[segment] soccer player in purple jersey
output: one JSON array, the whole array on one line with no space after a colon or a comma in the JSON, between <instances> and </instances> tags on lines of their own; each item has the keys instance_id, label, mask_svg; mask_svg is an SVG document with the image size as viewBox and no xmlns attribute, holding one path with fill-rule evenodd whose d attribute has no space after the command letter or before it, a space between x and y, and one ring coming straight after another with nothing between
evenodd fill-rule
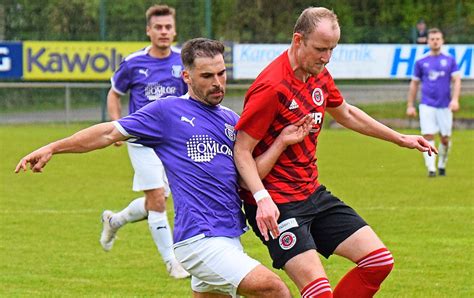
<instances>
[{"instance_id":1,"label":"soccer player in purple jersey","mask_svg":"<svg viewBox=\"0 0 474 298\"><path fill-rule=\"evenodd\" d=\"M220 105L225 93L226 71L223 55L224 45L220 42L202 38L189 40L183 47L181 55L185 67L183 77L189 88L189 94L180 97L172 96L153 102L134 113L116 121L98 124L80 131L73 135L40 148L22 158L15 169L16 173L29 167L34 172L41 172L53 154L87 152L105 147L119 141L128 140L151 147L162 158L173 194L175 212L174 249L177 258L192 276L191 285L195 297L217 297L242 295L256 297L290 297L290 291L278 276L245 253L240 242L240 237L247 229L238 190L238 175L234 166L233 151L236 134L234 128L239 118L236 113ZM288 146L299 142L308 134L312 124L311 117L303 117L293 125L288 125L275 140L270 148L255 161L258 168L269 168Z\"/></svg>"},{"instance_id":2,"label":"soccer player in purple jersey","mask_svg":"<svg viewBox=\"0 0 474 298\"><path fill-rule=\"evenodd\" d=\"M151 45L126 57L111 79L112 86L107 97L110 120L118 120L121 116L121 108L120 99L128 90L130 93L129 108L129 115L148 104L154 101L170 95L179 96L187 93L187 87L181 76L183 68L179 52L170 46L176 34L175 27L175 10L165 5L156 5L149 8L146 13L147 24L146 31L151 41ZM169 186L162 162L152 149L138 144L128 142L127 146L131 162L135 172L133 184L133 191L143 191L146 196L135 199L126 208L116 213L106 209L102 215L103 229L100 240L101 245L106 252L112 249L118 229L127 223L148 219L149 230L170 275L175 278L185 278L189 275L176 260L172 247L173 240L166 212L166 199L169 195ZM117 142L116 146L120 146L123 142Z\"/></svg>"},{"instance_id":3,"label":"soccer player in purple jersey","mask_svg":"<svg viewBox=\"0 0 474 298\"><path fill-rule=\"evenodd\" d=\"M413 77L409 88L407 108L406 114L411 117L416 117L417 113L414 105L419 86L421 81L422 86L421 91L421 101L419 106L420 128L424 138L428 140L432 146L435 146L435 136L438 132L440 136L440 143L438 149L438 173L441 177L446 175L446 164L448 157L448 153L451 147L451 143L450 139L452 132L453 112L459 111L459 99L461 87L461 83L460 72L454 58L450 55L442 52L442 45L444 44L443 33L437 28L433 28L428 31L428 44L430 51L424 56L416 61ZM423 154L428 173L428 177L436 177L436 157L425 153Z\"/></svg>"}]
</instances>

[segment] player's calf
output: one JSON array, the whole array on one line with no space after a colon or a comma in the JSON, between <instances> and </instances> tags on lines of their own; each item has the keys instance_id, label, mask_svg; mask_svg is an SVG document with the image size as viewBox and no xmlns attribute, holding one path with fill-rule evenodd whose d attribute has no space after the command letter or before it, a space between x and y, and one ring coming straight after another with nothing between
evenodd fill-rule
<instances>
[{"instance_id":1,"label":"player's calf","mask_svg":"<svg viewBox=\"0 0 474 298\"><path fill-rule=\"evenodd\" d=\"M372 252L357 262L357 266L345 275L337 285L334 291L334 297L353 297L366 298L373 297L375 293L379 290L381 284L389 274L393 268L394 262L393 258L390 252L387 248L382 248Z\"/></svg>"}]
</instances>

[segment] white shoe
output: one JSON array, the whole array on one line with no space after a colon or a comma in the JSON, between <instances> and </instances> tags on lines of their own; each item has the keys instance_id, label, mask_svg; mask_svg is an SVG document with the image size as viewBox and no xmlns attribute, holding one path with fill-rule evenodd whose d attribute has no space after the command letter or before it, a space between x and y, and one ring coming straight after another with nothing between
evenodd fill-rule
<instances>
[{"instance_id":1,"label":"white shoe","mask_svg":"<svg viewBox=\"0 0 474 298\"><path fill-rule=\"evenodd\" d=\"M190 275L182 266L176 259L166 262L166 268L170 276L176 279L181 279L189 277Z\"/></svg>"},{"instance_id":2,"label":"white shoe","mask_svg":"<svg viewBox=\"0 0 474 298\"><path fill-rule=\"evenodd\" d=\"M102 214L102 220L103 228L100 239L100 243L102 247L105 251L110 251L112 248L116 237L115 237L118 230L118 228L114 228L110 225L110 221L111 217L115 214L113 212L109 210L105 210Z\"/></svg>"}]
</instances>

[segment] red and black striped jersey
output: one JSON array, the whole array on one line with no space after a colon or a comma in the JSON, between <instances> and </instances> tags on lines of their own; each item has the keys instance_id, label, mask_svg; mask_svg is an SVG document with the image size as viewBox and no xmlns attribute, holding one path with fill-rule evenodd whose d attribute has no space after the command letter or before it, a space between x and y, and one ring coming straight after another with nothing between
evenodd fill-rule
<instances>
[{"instance_id":1,"label":"red and black striped jersey","mask_svg":"<svg viewBox=\"0 0 474 298\"><path fill-rule=\"evenodd\" d=\"M244 131L254 138L260 140L253 152L254 157L259 156L269 148L284 127L296 122L307 114L311 114L315 123L310 133L302 142L289 146L278 159L272 170L262 181L276 203L285 203L307 199L319 186L316 159L317 138L322 127L326 107L337 107L343 103L343 98L326 68L316 77L312 76L304 83L295 77L289 61L288 52L285 51L262 71L246 93L243 111L235 129ZM250 192L243 190L240 197L246 202L256 204Z\"/></svg>"}]
</instances>

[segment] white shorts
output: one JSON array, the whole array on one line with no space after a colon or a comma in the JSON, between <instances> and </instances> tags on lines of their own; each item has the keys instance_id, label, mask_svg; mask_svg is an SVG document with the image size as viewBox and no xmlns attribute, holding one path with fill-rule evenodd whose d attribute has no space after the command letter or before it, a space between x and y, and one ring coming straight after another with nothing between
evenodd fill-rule
<instances>
[{"instance_id":1,"label":"white shorts","mask_svg":"<svg viewBox=\"0 0 474 298\"><path fill-rule=\"evenodd\" d=\"M232 238L224 237L205 237L191 242L185 241L175 245L175 254L177 259L188 272L192 275L191 282L191 286L193 291L202 293L206 292L229 295L236 298L238 286L246 275L260 264L258 261L248 256L243 250L239 237Z\"/></svg>"},{"instance_id":2,"label":"white shorts","mask_svg":"<svg viewBox=\"0 0 474 298\"><path fill-rule=\"evenodd\" d=\"M424 104L420 104L419 107L420 122L421 134L426 135L428 134L433 135L439 133L443 136L451 136L452 133L453 115L452 111L448 108L437 108L429 106Z\"/></svg>"},{"instance_id":3,"label":"white shorts","mask_svg":"<svg viewBox=\"0 0 474 298\"><path fill-rule=\"evenodd\" d=\"M167 197L170 193L169 184L166 176L164 167L161 161L154 151L154 150L148 147L135 144L127 143L129 156L135 172L133 183L133 191L140 191L161 188L165 188L165 196Z\"/></svg>"}]
</instances>

